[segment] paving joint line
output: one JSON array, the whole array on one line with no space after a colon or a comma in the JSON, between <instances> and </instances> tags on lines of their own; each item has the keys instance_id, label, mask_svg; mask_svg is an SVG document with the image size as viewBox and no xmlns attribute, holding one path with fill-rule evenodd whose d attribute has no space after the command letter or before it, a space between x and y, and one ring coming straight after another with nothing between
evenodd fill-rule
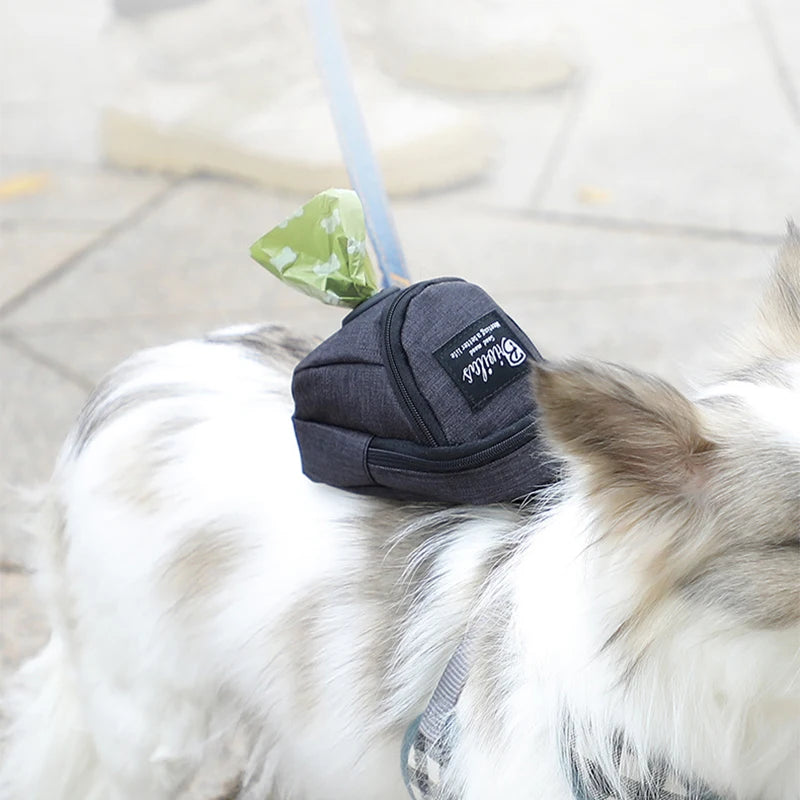
<instances>
[{"instance_id":1,"label":"paving joint line","mask_svg":"<svg viewBox=\"0 0 800 800\"><path fill-rule=\"evenodd\" d=\"M530 196L530 205L538 208L551 185L557 169L562 162L580 114L584 110L587 94L587 78L580 74L573 82L573 88L567 107Z\"/></svg>"},{"instance_id":2,"label":"paving joint line","mask_svg":"<svg viewBox=\"0 0 800 800\"><path fill-rule=\"evenodd\" d=\"M168 322L187 323L196 328L197 332L188 336L203 336L215 326L219 328L232 324L224 319L209 319L201 312L196 316L191 312L177 310L172 312L163 312L159 311L131 313L111 317L107 315L43 321L12 323L0 321L0 337L6 335L14 337L27 334L44 334L57 333L65 329L69 329L82 334L83 329L105 324L130 323L151 323L161 321ZM223 310L229 319L232 315L247 316L243 324L260 324L264 322L264 309L259 306L232 306ZM214 313L215 309L206 309L206 313Z\"/></svg>"},{"instance_id":3,"label":"paving joint line","mask_svg":"<svg viewBox=\"0 0 800 800\"><path fill-rule=\"evenodd\" d=\"M770 15L768 11L759 0L751 0L751 6L766 49L773 64L781 91L785 99L796 124L800 127L800 97L778 43L775 34L775 29Z\"/></svg>"},{"instance_id":4,"label":"paving joint line","mask_svg":"<svg viewBox=\"0 0 800 800\"><path fill-rule=\"evenodd\" d=\"M25 575L28 576L33 574L33 571L29 568L25 567L24 565L9 561L2 560L4 561L0 561L0 573L5 574Z\"/></svg>"},{"instance_id":5,"label":"paving joint line","mask_svg":"<svg viewBox=\"0 0 800 800\"><path fill-rule=\"evenodd\" d=\"M634 283L606 284L577 289L546 288L520 292L519 297L534 301L568 301L573 303L592 302L601 299L631 300L651 292L668 293L692 292L718 288L720 281L704 280L695 282L687 280L676 280L674 281L655 281L651 283ZM747 288L762 281L763 277L755 275L751 277L741 276L726 280L726 284Z\"/></svg>"},{"instance_id":6,"label":"paving joint line","mask_svg":"<svg viewBox=\"0 0 800 800\"><path fill-rule=\"evenodd\" d=\"M66 258L49 271L0 306L0 321L62 276L69 273L73 269L88 255L113 241L117 237L146 216L165 201L175 189L184 184L190 176L182 176L169 183L160 191L154 194L124 217L107 228L85 246Z\"/></svg>"},{"instance_id":7,"label":"paving joint line","mask_svg":"<svg viewBox=\"0 0 800 800\"><path fill-rule=\"evenodd\" d=\"M540 209L499 209L488 206L481 206L484 211L498 215L512 215L521 218L560 226L592 228L629 233L641 233L706 239L710 241L734 241L749 244L774 246L780 244L783 239L781 235L731 229L721 229L676 223L658 222L635 219L621 219L609 216L587 215L576 212L568 212Z\"/></svg>"},{"instance_id":8,"label":"paving joint line","mask_svg":"<svg viewBox=\"0 0 800 800\"><path fill-rule=\"evenodd\" d=\"M71 383L84 391L89 392L94 388L95 384L89 379L65 366L60 362L43 354L7 330L0 330L0 341L35 363L48 369L63 379Z\"/></svg>"},{"instance_id":9,"label":"paving joint line","mask_svg":"<svg viewBox=\"0 0 800 800\"><path fill-rule=\"evenodd\" d=\"M46 227L47 232L62 233L101 234L107 229L103 223L55 218L35 218L29 219L13 217L8 217L0 220L0 231L12 232L34 228L41 228Z\"/></svg>"}]
</instances>

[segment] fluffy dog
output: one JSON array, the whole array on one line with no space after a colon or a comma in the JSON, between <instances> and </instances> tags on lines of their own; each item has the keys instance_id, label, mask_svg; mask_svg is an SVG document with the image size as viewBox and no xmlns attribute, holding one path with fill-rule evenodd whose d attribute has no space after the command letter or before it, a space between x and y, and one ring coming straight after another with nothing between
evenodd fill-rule
<instances>
[{"instance_id":1,"label":"fluffy dog","mask_svg":"<svg viewBox=\"0 0 800 800\"><path fill-rule=\"evenodd\" d=\"M13 709L0 772L4 800L155 800L175 798L209 754L239 730L248 733L249 764L237 796L256 800L407 800L398 760L404 732L422 711L458 643L470 641L466 682L449 724L449 755L432 796L465 800L555 800L675 796L669 785L651 792L662 766L687 779L688 794L746 800L799 800L800 787L800 233L791 228L760 307L759 323L732 373L691 400L655 377L614 366L579 362L538 366L534 381L545 435L565 474L557 487L538 505L479 507L414 506L348 494L304 479L291 426L290 370L307 344L273 328L236 329L138 354L118 368L95 390L64 447L41 512L39 581L49 609L53 635L41 653L20 669L9 692ZM631 769L642 778L643 793L631 795Z\"/></svg>"}]
</instances>

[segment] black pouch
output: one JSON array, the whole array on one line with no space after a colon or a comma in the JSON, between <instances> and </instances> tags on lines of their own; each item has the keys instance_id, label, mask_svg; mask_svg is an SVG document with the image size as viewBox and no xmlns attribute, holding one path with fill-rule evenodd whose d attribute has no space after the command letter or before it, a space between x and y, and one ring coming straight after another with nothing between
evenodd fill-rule
<instances>
[{"instance_id":1,"label":"black pouch","mask_svg":"<svg viewBox=\"0 0 800 800\"><path fill-rule=\"evenodd\" d=\"M422 498L452 503L482 504L520 499L555 480L553 466L543 451L537 430L536 409L528 378L531 362L541 360L539 352L512 319L479 287L454 277L416 283L405 289L387 289L360 305L345 318L340 329L316 348L295 369L292 387L295 404L294 424L305 474L312 480L352 490L376 492L401 498Z\"/></svg>"}]
</instances>

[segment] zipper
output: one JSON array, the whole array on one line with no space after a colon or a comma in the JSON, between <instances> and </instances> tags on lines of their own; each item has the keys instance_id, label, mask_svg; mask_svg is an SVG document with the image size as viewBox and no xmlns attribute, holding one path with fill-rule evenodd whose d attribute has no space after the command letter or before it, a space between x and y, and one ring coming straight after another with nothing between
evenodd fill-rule
<instances>
[{"instance_id":1,"label":"zipper","mask_svg":"<svg viewBox=\"0 0 800 800\"><path fill-rule=\"evenodd\" d=\"M439 457L403 452L391 448L391 440L373 439L368 451L368 460L369 466L444 473L461 471L486 465L515 451L536 437L536 423L531 423L505 439L479 451L448 459Z\"/></svg>"},{"instance_id":2,"label":"zipper","mask_svg":"<svg viewBox=\"0 0 800 800\"><path fill-rule=\"evenodd\" d=\"M434 435L412 397L402 378L401 370L398 365L391 338L392 322L399 303L404 296L410 291L418 292L429 284L424 285L418 284L398 293L388 308L384 324L384 345L389 368L394 382L410 416L424 437L428 445L437 446L441 444ZM430 281L434 283L439 281Z\"/></svg>"}]
</instances>

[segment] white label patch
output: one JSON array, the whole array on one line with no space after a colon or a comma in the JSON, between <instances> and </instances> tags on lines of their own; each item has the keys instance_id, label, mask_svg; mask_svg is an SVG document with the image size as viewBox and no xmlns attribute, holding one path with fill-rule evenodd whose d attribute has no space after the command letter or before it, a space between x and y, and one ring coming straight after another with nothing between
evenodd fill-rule
<instances>
[{"instance_id":1,"label":"white label patch","mask_svg":"<svg viewBox=\"0 0 800 800\"><path fill-rule=\"evenodd\" d=\"M518 335L498 312L490 312L460 332L434 353L437 360L458 387L473 409L481 407L499 390L526 374L530 355L521 342Z\"/></svg>"}]
</instances>

